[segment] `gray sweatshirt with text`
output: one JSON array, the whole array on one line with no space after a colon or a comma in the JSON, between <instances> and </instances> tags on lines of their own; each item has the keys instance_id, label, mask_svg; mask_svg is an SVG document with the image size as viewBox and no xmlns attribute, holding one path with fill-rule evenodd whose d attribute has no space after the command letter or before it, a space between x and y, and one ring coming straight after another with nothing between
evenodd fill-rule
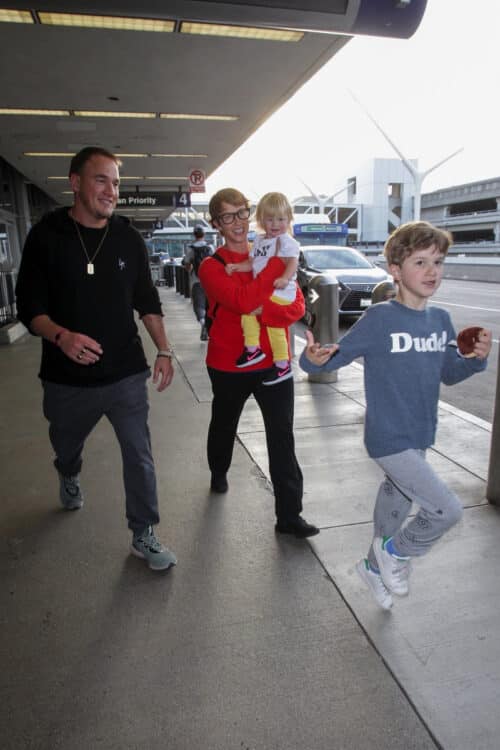
<instances>
[{"instance_id":1,"label":"gray sweatshirt with text","mask_svg":"<svg viewBox=\"0 0 500 750\"><path fill-rule=\"evenodd\" d=\"M300 366L308 373L331 371L346 365L360 357L364 357L364 375L366 399L365 444L369 455L374 458L398 453L408 449L426 449L434 443L437 424L437 412L440 384L453 385L486 368L486 360L461 357L456 346L456 336L448 311L430 305L423 310L415 310L393 300L369 307L364 314L339 341L340 350L321 368L308 361L304 352L300 359Z\"/></svg>"}]
</instances>

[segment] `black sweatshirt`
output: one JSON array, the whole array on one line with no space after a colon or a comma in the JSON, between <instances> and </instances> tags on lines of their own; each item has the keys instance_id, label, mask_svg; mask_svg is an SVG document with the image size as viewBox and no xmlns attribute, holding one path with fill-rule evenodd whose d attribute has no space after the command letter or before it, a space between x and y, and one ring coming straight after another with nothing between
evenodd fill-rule
<instances>
[{"instance_id":1,"label":"black sweatshirt","mask_svg":"<svg viewBox=\"0 0 500 750\"><path fill-rule=\"evenodd\" d=\"M40 379L56 383L77 386L92 386L109 384L128 376L148 369L142 345L134 317L134 309L142 316L148 314L162 314L158 292L151 279L146 247L140 235L124 217L114 216L109 220L109 230L100 250L93 261L94 275L87 274L88 261L67 207L48 214L31 229L25 243L16 289L18 317L28 329L34 317L45 314L63 328L90 336L101 345L103 352L98 363L86 367L71 361L55 344L43 339ZM105 230L88 228L77 224L89 257L93 257Z\"/></svg>"}]
</instances>

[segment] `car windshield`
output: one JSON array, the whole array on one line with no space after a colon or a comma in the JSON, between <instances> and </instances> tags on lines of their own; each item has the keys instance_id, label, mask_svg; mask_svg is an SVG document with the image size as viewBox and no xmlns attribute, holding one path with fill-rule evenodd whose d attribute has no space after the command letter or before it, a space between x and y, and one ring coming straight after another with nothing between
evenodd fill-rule
<instances>
[{"instance_id":1,"label":"car windshield","mask_svg":"<svg viewBox=\"0 0 500 750\"><path fill-rule=\"evenodd\" d=\"M363 268L373 268L372 264L361 255L347 248L340 248L338 249L326 249L310 250L304 251L304 255L307 265L317 270L338 269Z\"/></svg>"}]
</instances>

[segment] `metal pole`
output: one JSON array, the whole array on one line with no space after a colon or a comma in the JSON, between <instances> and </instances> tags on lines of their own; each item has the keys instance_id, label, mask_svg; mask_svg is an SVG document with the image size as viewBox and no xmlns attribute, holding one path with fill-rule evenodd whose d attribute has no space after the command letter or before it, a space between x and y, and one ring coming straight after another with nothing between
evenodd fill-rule
<instances>
[{"instance_id":1,"label":"metal pole","mask_svg":"<svg viewBox=\"0 0 500 750\"><path fill-rule=\"evenodd\" d=\"M317 276L309 284L310 293L316 293L318 296L314 304L315 319L312 329L314 340L322 344L336 343L339 335L338 316L339 301L338 288L338 284L329 280L322 276ZM337 371L308 374L309 381L319 383L331 383L337 381Z\"/></svg>"},{"instance_id":2,"label":"metal pole","mask_svg":"<svg viewBox=\"0 0 500 750\"><path fill-rule=\"evenodd\" d=\"M499 351L497 374L496 395L492 431L492 436L491 443L486 497L491 504L500 505L500 349Z\"/></svg>"}]
</instances>

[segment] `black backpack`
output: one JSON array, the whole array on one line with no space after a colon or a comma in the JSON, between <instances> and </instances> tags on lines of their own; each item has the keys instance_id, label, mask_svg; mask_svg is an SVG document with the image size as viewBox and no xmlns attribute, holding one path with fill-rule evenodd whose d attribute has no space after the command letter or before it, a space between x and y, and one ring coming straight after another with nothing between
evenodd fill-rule
<instances>
[{"instance_id":1,"label":"black backpack","mask_svg":"<svg viewBox=\"0 0 500 750\"><path fill-rule=\"evenodd\" d=\"M211 255L211 249L208 245L201 246L191 245L190 247L193 252L193 257L192 264L194 273L198 276L199 267L203 259Z\"/></svg>"},{"instance_id":2,"label":"black backpack","mask_svg":"<svg viewBox=\"0 0 500 750\"><path fill-rule=\"evenodd\" d=\"M209 305L208 298L206 298L205 307L205 326L208 334L210 331L210 329L215 318L216 311L218 307L218 303L216 301L210 314L209 309ZM216 252L211 257L221 263L225 266L226 262L221 255Z\"/></svg>"}]
</instances>

